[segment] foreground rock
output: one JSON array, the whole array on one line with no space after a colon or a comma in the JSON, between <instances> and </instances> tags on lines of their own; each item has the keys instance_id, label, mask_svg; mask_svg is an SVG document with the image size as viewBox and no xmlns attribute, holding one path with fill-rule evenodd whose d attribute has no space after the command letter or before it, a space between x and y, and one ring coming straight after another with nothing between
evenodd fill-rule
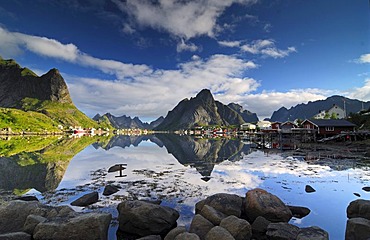
<instances>
[{"instance_id":1,"label":"foreground rock","mask_svg":"<svg viewBox=\"0 0 370 240\"><path fill-rule=\"evenodd\" d=\"M141 201L125 201L119 204L117 208L119 213L119 228L122 232L126 232L131 234L135 234L139 236L158 235L166 235L172 228L176 227L176 221L179 217L179 213L175 210L171 208L158 205L147 202Z\"/></svg>"},{"instance_id":2,"label":"foreground rock","mask_svg":"<svg viewBox=\"0 0 370 240\"><path fill-rule=\"evenodd\" d=\"M78 206L82 207L90 205L95 203L98 202L99 198L98 192L94 192L86 194L72 202L71 203L72 206Z\"/></svg>"},{"instance_id":3,"label":"foreground rock","mask_svg":"<svg viewBox=\"0 0 370 240\"><path fill-rule=\"evenodd\" d=\"M0 207L0 239L80 239L107 239L109 225L111 220L111 215L103 213L90 213L84 214L75 212L68 206L53 207L44 205L36 201L31 201L31 202L16 200L17 201L12 201Z\"/></svg>"},{"instance_id":4,"label":"foreground rock","mask_svg":"<svg viewBox=\"0 0 370 240\"><path fill-rule=\"evenodd\" d=\"M347 216L348 218L352 218L361 217L370 220L370 201L368 200L359 199L359 200L352 201L347 208Z\"/></svg>"},{"instance_id":5,"label":"foreground rock","mask_svg":"<svg viewBox=\"0 0 370 240\"><path fill-rule=\"evenodd\" d=\"M261 216L268 220L272 222L288 222L292 218L292 214L289 208L276 196L264 190L256 188L247 192L246 197L245 209L245 213L249 221L252 222L259 216Z\"/></svg>"},{"instance_id":6,"label":"foreground rock","mask_svg":"<svg viewBox=\"0 0 370 240\"><path fill-rule=\"evenodd\" d=\"M368 200L359 199L351 202L347 208L347 216L348 218L346 228L346 240L355 240L370 239L370 201Z\"/></svg>"},{"instance_id":7,"label":"foreground rock","mask_svg":"<svg viewBox=\"0 0 370 240\"><path fill-rule=\"evenodd\" d=\"M314 226L312 227L304 228L300 229L300 230L297 236L296 240L325 240L329 239L329 234L324 230L318 227Z\"/></svg>"},{"instance_id":8,"label":"foreground rock","mask_svg":"<svg viewBox=\"0 0 370 240\"><path fill-rule=\"evenodd\" d=\"M234 194L218 193L220 194L215 194L206 198L205 200L201 201L196 204L196 209L197 213L203 209L204 205L207 205L222 213L226 216L235 215L233 216L239 217L241 216L242 206L242 198L239 196Z\"/></svg>"},{"instance_id":9,"label":"foreground rock","mask_svg":"<svg viewBox=\"0 0 370 240\"><path fill-rule=\"evenodd\" d=\"M111 219L111 214L95 213L87 213L70 219L59 219L55 221L51 221L39 223L35 228L33 237L35 240L42 239L93 239L91 240L107 239L107 235L109 226Z\"/></svg>"},{"instance_id":10,"label":"foreground rock","mask_svg":"<svg viewBox=\"0 0 370 240\"><path fill-rule=\"evenodd\" d=\"M309 208L298 206L288 206L288 207L291 211L293 216L297 218L302 218L306 216L311 212Z\"/></svg>"},{"instance_id":11,"label":"foreground rock","mask_svg":"<svg viewBox=\"0 0 370 240\"><path fill-rule=\"evenodd\" d=\"M345 239L348 240L358 240L369 239L370 237L370 220L363 218L352 218L347 221Z\"/></svg>"}]
</instances>

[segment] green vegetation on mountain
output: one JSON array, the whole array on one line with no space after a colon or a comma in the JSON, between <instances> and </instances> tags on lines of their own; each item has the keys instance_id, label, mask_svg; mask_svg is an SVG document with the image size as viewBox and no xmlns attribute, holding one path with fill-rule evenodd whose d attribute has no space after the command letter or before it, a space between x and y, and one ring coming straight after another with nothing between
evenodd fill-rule
<instances>
[{"instance_id":1,"label":"green vegetation on mountain","mask_svg":"<svg viewBox=\"0 0 370 240\"><path fill-rule=\"evenodd\" d=\"M61 132L58 128L58 124L50 118L44 114L37 112L30 111L26 112L21 110L8 108L0 108L0 130L6 128L10 128L14 132L20 132L24 131L31 132L38 132L42 133L47 132Z\"/></svg>"},{"instance_id":2,"label":"green vegetation on mountain","mask_svg":"<svg viewBox=\"0 0 370 240\"><path fill-rule=\"evenodd\" d=\"M58 125L62 125L65 129L71 126L80 126L86 128L90 127L99 128L112 128L109 121L104 121L99 124L88 117L75 107L72 101L66 84L63 78L57 69L52 69L48 72L40 77L27 68L22 68L13 60L5 60L0 57L0 130L4 128L10 128L15 132L27 131L28 132L53 132L58 131Z\"/></svg>"}]
</instances>

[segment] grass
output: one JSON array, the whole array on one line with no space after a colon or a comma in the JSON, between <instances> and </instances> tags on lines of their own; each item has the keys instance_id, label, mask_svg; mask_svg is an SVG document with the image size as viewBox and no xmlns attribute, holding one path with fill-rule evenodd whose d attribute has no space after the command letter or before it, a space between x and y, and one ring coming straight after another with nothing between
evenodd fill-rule
<instances>
[{"instance_id":1,"label":"grass","mask_svg":"<svg viewBox=\"0 0 370 240\"><path fill-rule=\"evenodd\" d=\"M16 109L4 108L0 108L0 130L6 128L11 128L13 132L20 132L24 131L33 132L58 132L58 123L52 120L52 119L41 113L31 111L27 112L20 110Z\"/></svg>"}]
</instances>

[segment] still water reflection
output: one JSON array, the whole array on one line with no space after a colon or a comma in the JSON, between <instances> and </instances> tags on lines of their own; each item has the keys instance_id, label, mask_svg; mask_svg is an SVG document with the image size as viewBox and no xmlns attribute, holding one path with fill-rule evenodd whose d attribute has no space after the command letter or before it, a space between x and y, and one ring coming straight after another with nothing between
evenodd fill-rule
<instances>
[{"instance_id":1,"label":"still water reflection","mask_svg":"<svg viewBox=\"0 0 370 240\"><path fill-rule=\"evenodd\" d=\"M195 203L209 195L221 192L234 193L244 197L246 191L258 187L277 195L287 204L309 207L312 213L302 219L291 219L292 223L300 227L316 225L328 231L331 239L343 239L346 221L346 208L351 201L358 198L352 193L359 193L363 199L370 199L370 193L362 191L362 187L369 185L370 172L367 166L359 163L359 159L324 160L307 162L300 157L294 157L293 152L272 152L255 149L253 145L232 139L195 139L189 136L163 135L129 136L116 136L112 138L52 139L28 139L31 145L44 140L44 145L40 144L32 149L7 151L3 149L16 149L16 143L1 147L3 152L0 159L0 189L13 191L19 194L27 192L35 193L43 202L56 205L68 204L86 192L96 191L100 192L100 201L93 207L117 215L116 206L122 199L142 199L163 200L162 204L173 207L181 212L179 225L188 225L193 215ZM108 183L121 187L120 191L110 196L102 196L102 190ZM107 173L112 165L126 163L128 168L124 170L125 177L120 177L118 172ZM313 193L305 193L305 187L308 183L317 190ZM114 238L115 226L111 227L110 238ZM91 209L74 208L78 210L91 211Z\"/></svg>"}]
</instances>

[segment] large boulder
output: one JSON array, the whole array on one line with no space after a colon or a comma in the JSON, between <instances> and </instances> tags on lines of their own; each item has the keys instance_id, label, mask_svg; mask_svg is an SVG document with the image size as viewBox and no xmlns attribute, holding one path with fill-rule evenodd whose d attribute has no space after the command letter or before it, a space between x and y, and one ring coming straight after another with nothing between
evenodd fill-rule
<instances>
[{"instance_id":1,"label":"large boulder","mask_svg":"<svg viewBox=\"0 0 370 240\"><path fill-rule=\"evenodd\" d=\"M90 205L95 203L98 202L99 198L98 192L94 192L86 194L72 202L71 203L72 206L79 206L81 207Z\"/></svg>"},{"instance_id":2,"label":"large boulder","mask_svg":"<svg viewBox=\"0 0 370 240\"><path fill-rule=\"evenodd\" d=\"M190 233L194 233L197 234L200 238L200 239L204 240L207 234L214 226L212 223L205 218L199 214L196 214L192 220L189 231Z\"/></svg>"},{"instance_id":3,"label":"large boulder","mask_svg":"<svg viewBox=\"0 0 370 240\"><path fill-rule=\"evenodd\" d=\"M107 239L108 234L108 230L110 223L112 217L111 214L101 213L85 213L87 214L82 214L73 218L57 218L44 222L39 223L35 228L33 238L36 240L52 239L56 240L69 239L90 239L103 240Z\"/></svg>"},{"instance_id":4,"label":"large boulder","mask_svg":"<svg viewBox=\"0 0 370 240\"><path fill-rule=\"evenodd\" d=\"M35 227L40 223L43 222L47 221L47 219L39 215L36 215L32 214L27 216L23 229L23 231L27 233L32 235L34 232Z\"/></svg>"},{"instance_id":5,"label":"large boulder","mask_svg":"<svg viewBox=\"0 0 370 240\"><path fill-rule=\"evenodd\" d=\"M174 240L200 240L199 236L194 233L191 233L186 232L182 233L176 236Z\"/></svg>"},{"instance_id":6,"label":"large boulder","mask_svg":"<svg viewBox=\"0 0 370 240\"><path fill-rule=\"evenodd\" d=\"M185 233L186 231L186 230L185 226L179 226L173 229L165 236L164 240L174 240L176 236L182 233Z\"/></svg>"},{"instance_id":7,"label":"large boulder","mask_svg":"<svg viewBox=\"0 0 370 240\"><path fill-rule=\"evenodd\" d=\"M366 200L361 199L353 201L352 201L347 208L347 217L350 218L355 218L359 217L368 219L369 221L370 219L370 200Z\"/></svg>"},{"instance_id":8,"label":"large boulder","mask_svg":"<svg viewBox=\"0 0 370 240\"><path fill-rule=\"evenodd\" d=\"M293 225L288 223L282 222L278 223L270 223L267 229L266 235L269 240L296 240L299 231L299 227Z\"/></svg>"},{"instance_id":9,"label":"large boulder","mask_svg":"<svg viewBox=\"0 0 370 240\"><path fill-rule=\"evenodd\" d=\"M264 218L265 217L259 216L258 216L252 224L252 228L253 238L256 239L265 239L266 237L267 228L268 226L271 222Z\"/></svg>"},{"instance_id":10,"label":"large boulder","mask_svg":"<svg viewBox=\"0 0 370 240\"><path fill-rule=\"evenodd\" d=\"M252 222L259 216L262 216L268 220L272 222L288 222L292 218L292 214L289 208L276 196L264 190L256 188L258 189L249 190L246 194L245 209L245 213L249 221Z\"/></svg>"},{"instance_id":11,"label":"large boulder","mask_svg":"<svg viewBox=\"0 0 370 240\"><path fill-rule=\"evenodd\" d=\"M370 220L363 218L352 218L347 220L346 230L345 237L346 240L362 240L369 239L370 235Z\"/></svg>"},{"instance_id":12,"label":"large boulder","mask_svg":"<svg viewBox=\"0 0 370 240\"><path fill-rule=\"evenodd\" d=\"M210 230L207 234L205 238L205 240L235 240L233 236L225 229L219 226L216 226Z\"/></svg>"},{"instance_id":13,"label":"large boulder","mask_svg":"<svg viewBox=\"0 0 370 240\"><path fill-rule=\"evenodd\" d=\"M248 240L251 238L252 234L252 229L250 224L246 220L238 218L232 215L228 217L223 219L220 224L220 227L222 227L228 231L236 240Z\"/></svg>"},{"instance_id":14,"label":"large boulder","mask_svg":"<svg viewBox=\"0 0 370 240\"><path fill-rule=\"evenodd\" d=\"M32 214L35 210L41 207L41 205L39 202L35 201L28 202L28 201L15 200L8 203L0 207L0 234L5 233L15 232L19 232L23 231L23 227L28 215Z\"/></svg>"},{"instance_id":15,"label":"large boulder","mask_svg":"<svg viewBox=\"0 0 370 240\"><path fill-rule=\"evenodd\" d=\"M297 239L295 240L329 240L329 233L324 230L318 227L314 226L313 227L303 228L301 228L297 236Z\"/></svg>"},{"instance_id":16,"label":"large boulder","mask_svg":"<svg viewBox=\"0 0 370 240\"><path fill-rule=\"evenodd\" d=\"M164 235L168 233L172 228L176 227L176 221L179 217L179 213L175 210L171 208L154 204L147 202L135 200L136 201L125 201L119 204L117 208L119 213L118 219L119 221L119 228L121 231L141 236L156 235Z\"/></svg>"},{"instance_id":17,"label":"large boulder","mask_svg":"<svg viewBox=\"0 0 370 240\"><path fill-rule=\"evenodd\" d=\"M242 199L240 196L233 194L219 193L208 197L204 200L201 201L196 204L196 209L198 210L202 210L203 206L206 205L210 206L216 210L221 212L227 216L233 215L237 217L241 217L242 203Z\"/></svg>"},{"instance_id":18,"label":"large boulder","mask_svg":"<svg viewBox=\"0 0 370 240\"><path fill-rule=\"evenodd\" d=\"M108 196L113 194L119 191L118 187L112 185L109 185L105 186L105 187L103 191L103 195L105 196Z\"/></svg>"},{"instance_id":19,"label":"large boulder","mask_svg":"<svg viewBox=\"0 0 370 240\"><path fill-rule=\"evenodd\" d=\"M222 219L226 217L226 215L219 211L218 211L212 207L207 205L204 205L200 213L200 214L211 222L215 225L219 225Z\"/></svg>"}]
</instances>

